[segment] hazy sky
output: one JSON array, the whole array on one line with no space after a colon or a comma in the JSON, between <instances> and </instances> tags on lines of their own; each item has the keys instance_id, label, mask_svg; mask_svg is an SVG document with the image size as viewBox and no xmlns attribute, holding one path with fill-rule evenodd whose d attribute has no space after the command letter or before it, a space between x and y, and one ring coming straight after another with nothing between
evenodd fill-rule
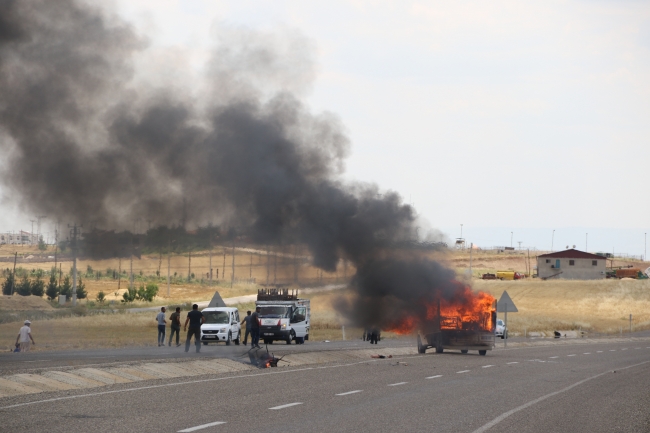
<instances>
[{"instance_id":1,"label":"hazy sky","mask_svg":"<svg viewBox=\"0 0 650 433\"><path fill-rule=\"evenodd\" d=\"M257 30L263 38L290 33L302 34L311 46L315 66L311 83L278 83L302 94L314 112L329 111L340 117L353 144L345 176L350 179L378 183L382 189L398 191L432 225L456 238L463 222L464 236L486 246L510 244L510 231L527 234L523 245L550 248L552 228L574 234L554 245L573 243L584 248L585 232L590 232L589 249L617 250L643 255L643 235L650 227L647 185L650 154L650 3L643 1L555 1L533 2L506 1L448 2L313 1L119 0L111 7L151 39L140 73L166 85L190 86L212 47L242 27ZM16 221L19 212L6 205L0 220L3 229L30 228Z\"/></svg>"}]
</instances>

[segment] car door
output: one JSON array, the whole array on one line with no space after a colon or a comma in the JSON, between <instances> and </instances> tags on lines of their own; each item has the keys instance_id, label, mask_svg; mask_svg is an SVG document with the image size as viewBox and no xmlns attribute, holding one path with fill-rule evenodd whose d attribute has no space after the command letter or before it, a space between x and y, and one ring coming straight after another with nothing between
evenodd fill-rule
<instances>
[{"instance_id":1,"label":"car door","mask_svg":"<svg viewBox=\"0 0 650 433\"><path fill-rule=\"evenodd\" d=\"M239 338L240 334L241 327L239 317L238 311L233 311L231 314L231 319L232 327L231 325L232 334L232 338L235 339Z\"/></svg>"},{"instance_id":2,"label":"car door","mask_svg":"<svg viewBox=\"0 0 650 433\"><path fill-rule=\"evenodd\" d=\"M307 308L304 306L299 306L293 309L293 313L291 319L291 326L295 333L296 337L304 337L307 332Z\"/></svg>"}]
</instances>

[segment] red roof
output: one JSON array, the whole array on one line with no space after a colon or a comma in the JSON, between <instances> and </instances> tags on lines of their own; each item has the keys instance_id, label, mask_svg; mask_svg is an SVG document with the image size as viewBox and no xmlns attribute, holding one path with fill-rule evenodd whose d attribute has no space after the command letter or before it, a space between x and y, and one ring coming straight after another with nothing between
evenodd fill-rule
<instances>
[{"instance_id":1,"label":"red roof","mask_svg":"<svg viewBox=\"0 0 650 433\"><path fill-rule=\"evenodd\" d=\"M558 258L581 259L605 259L605 257L598 255L585 252L574 249L568 249L568 250L556 252L540 255L537 257L544 258Z\"/></svg>"}]
</instances>

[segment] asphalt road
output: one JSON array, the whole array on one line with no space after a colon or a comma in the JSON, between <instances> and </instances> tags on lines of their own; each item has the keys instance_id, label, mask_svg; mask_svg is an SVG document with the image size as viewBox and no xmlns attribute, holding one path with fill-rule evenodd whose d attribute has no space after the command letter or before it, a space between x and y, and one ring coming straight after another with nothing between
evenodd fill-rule
<instances>
[{"instance_id":1,"label":"asphalt road","mask_svg":"<svg viewBox=\"0 0 650 433\"><path fill-rule=\"evenodd\" d=\"M416 355L408 357L299 368L270 369L234 374L163 380L104 387L100 390L80 390L0 399L0 431L47 432L87 431L102 432L235 432L239 431L288 432L416 432L425 431L438 432L649 432L650 425L650 342L615 342L605 340L591 344L559 345L494 350L486 356L454 353Z\"/></svg>"}]
</instances>

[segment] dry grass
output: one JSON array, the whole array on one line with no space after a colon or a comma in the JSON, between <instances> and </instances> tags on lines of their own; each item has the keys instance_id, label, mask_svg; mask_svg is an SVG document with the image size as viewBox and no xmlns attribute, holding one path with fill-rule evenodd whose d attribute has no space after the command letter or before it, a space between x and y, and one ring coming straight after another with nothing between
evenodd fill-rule
<instances>
[{"instance_id":1,"label":"dry grass","mask_svg":"<svg viewBox=\"0 0 650 433\"><path fill-rule=\"evenodd\" d=\"M537 332L545 332L550 333L554 330L580 329L600 333L618 333L622 327L624 332L629 329L629 314L633 314L633 325L635 330L650 329L650 280L611 280L577 281L568 280L542 281L536 279L517 281L476 281L472 284L475 289L487 292L498 298L506 289L520 312L508 314L508 325L512 333Z\"/></svg>"}]
</instances>

